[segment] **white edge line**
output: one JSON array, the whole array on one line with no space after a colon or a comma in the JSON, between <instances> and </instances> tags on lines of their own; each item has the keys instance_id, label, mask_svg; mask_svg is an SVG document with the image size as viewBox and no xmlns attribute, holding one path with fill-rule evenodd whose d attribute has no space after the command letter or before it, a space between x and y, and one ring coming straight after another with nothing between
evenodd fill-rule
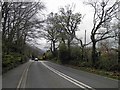
<instances>
[{"instance_id":1,"label":"white edge line","mask_svg":"<svg viewBox=\"0 0 120 90\"><path fill-rule=\"evenodd\" d=\"M57 70L55 70L55 69L50 67L44 63L42 62L41 62L43 65L55 73L64 78L78 86L85 89L85 87L95 90L93 88L79 81L74 79L69 76L66 75L62 73ZM78 85L78 83L79 83L79 84ZM80 84L81 84L81 85L80 86Z\"/></svg>"},{"instance_id":2,"label":"white edge line","mask_svg":"<svg viewBox=\"0 0 120 90\"><path fill-rule=\"evenodd\" d=\"M56 71L51 68L47 66L45 65L47 64L41 63L50 70L62 77L76 85L82 88L86 88L82 86L71 80L66 77L61 75L61 74L56 72Z\"/></svg>"}]
</instances>

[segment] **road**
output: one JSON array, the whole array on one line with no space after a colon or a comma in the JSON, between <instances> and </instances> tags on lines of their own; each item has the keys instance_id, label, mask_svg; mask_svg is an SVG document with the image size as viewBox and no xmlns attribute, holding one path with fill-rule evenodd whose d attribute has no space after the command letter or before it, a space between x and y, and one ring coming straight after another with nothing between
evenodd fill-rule
<instances>
[{"instance_id":1,"label":"road","mask_svg":"<svg viewBox=\"0 0 120 90\"><path fill-rule=\"evenodd\" d=\"M60 65L47 61L30 61L4 74L2 78L2 84L3 88L79 88L79 90L95 90L101 88L107 90L105 89L112 90L118 90L118 80L116 80L108 78L101 76L86 72L78 70L68 67L67 67Z\"/></svg>"}]
</instances>

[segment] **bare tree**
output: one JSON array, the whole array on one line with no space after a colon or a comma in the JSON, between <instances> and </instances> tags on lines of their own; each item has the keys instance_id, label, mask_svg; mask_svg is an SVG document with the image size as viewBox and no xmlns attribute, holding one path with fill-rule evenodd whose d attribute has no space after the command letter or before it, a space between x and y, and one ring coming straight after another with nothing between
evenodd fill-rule
<instances>
[{"instance_id":1,"label":"bare tree","mask_svg":"<svg viewBox=\"0 0 120 90\"><path fill-rule=\"evenodd\" d=\"M56 42L58 41L59 31L58 33L59 28L57 23L56 20L56 14L55 14L51 12L48 16L46 22L47 25L45 27L41 34L42 37L51 42L51 45L50 49L53 55L55 56L56 54Z\"/></svg>"},{"instance_id":2,"label":"bare tree","mask_svg":"<svg viewBox=\"0 0 120 90\"><path fill-rule=\"evenodd\" d=\"M96 1L88 2L87 4L93 7L94 9L93 23L93 27L91 33L92 49L92 62L94 67L97 59L96 43L100 41L108 38L112 38L116 36L113 35L109 35L109 32L110 34L113 30L110 29L105 26L104 25L109 22L113 20L112 19L116 16L115 15L118 11L118 1L116 1L113 3L111 4L113 5L109 5L109 1L111 0L102 0L102 2ZM103 28L104 26L104 31L99 33L98 30L100 30L102 26ZM99 38L96 36L99 35Z\"/></svg>"},{"instance_id":3,"label":"bare tree","mask_svg":"<svg viewBox=\"0 0 120 90\"><path fill-rule=\"evenodd\" d=\"M120 11L119 13L120 7L120 3L119 1L118 7L118 9L119 7L117 16L118 22L118 62L120 62Z\"/></svg>"},{"instance_id":4,"label":"bare tree","mask_svg":"<svg viewBox=\"0 0 120 90\"><path fill-rule=\"evenodd\" d=\"M58 19L58 23L61 25L62 29L61 28L62 32L64 32L66 34L67 42L68 49L69 55L70 57L70 51L71 53L70 48L71 42L75 37L75 33L78 29L78 25L80 24L81 20L81 14L79 13L73 13L74 9L73 11L73 5L72 7L69 5L64 8L60 8L59 14L60 12Z\"/></svg>"},{"instance_id":5,"label":"bare tree","mask_svg":"<svg viewBox=\"0 0 120 90\"><path fill-rule=\"evenodd\" d=\"M118 46L118 62L120 62L120 27L119 25L119 30L118 39L119 37Z\"/></svg>"},{"instance_id":6,"label":"bare tree","mask_svg":"<svg viewBox=\"0 0 120 90\"><path fill-rule=\"evenodd\" d=\"M20 49L17 51L19 51L23 50L25 43L27 35L28 37L28 32L33 26L31 19L38 13L38 11L43 9L44 7L44 5L40 2L4 2L2 6L2 33L3 44L5 44L4 47L6 44L6 48L8 46L7 52L8 51L9 53L9 48L11 48L15 45L16 45L15 49ZM20 45L21 47L18 46Z\"/></svg>"}]
</instances>

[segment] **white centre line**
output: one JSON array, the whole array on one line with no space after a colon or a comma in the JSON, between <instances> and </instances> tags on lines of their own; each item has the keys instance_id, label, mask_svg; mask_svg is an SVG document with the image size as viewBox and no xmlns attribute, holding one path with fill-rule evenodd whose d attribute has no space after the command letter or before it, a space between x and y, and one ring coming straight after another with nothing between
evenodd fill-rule
<instances>
[{"instance_id":1,"label":"white centre line","mask_svg":"<svg viewBox=\"0 0 120 90\"><path fill-rule=\"evenodd\" d=\"M81 88L83 88L85 90L95 90L95 89L77 80L67 75L66 75L63 73L47 65L43 62L41 61L42 64L47 68L53 72L67 80Z\"/></svg>"},{"instance_id":2,"label":"white centre line","mask_svg":"<svg viewBox=\"0 0 120 90\"><path fill-rule=\"evenodd\" d=\"M16 88L18 89L16 90L19 90L19 88L25 88L26 84L27 77L30 65L32 64L32 62L28 62L24 70L20 79Z\"/></svg>"}]
</instances>

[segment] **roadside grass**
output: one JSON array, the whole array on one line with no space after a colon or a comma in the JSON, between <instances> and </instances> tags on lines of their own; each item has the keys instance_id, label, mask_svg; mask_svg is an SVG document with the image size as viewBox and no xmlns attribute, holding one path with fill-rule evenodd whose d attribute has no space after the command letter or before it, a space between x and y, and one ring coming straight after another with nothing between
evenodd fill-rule
<instances>
[{"instance_id":1,"label":"roadside grass","mask_svg":"<svg viewBox=\"0 0 120 90\"><path fill-rule=\"evenodd\" d=\"M69 67L70 67L75 69L84 71L95 74L103 76L114 79L119 80L120 80L120 72L114 71L106 71L101 69L97 69L90 67L84 67L78 66L67 64L63 65ZM55 59L51 59L53 60L49 60L54 63L59 64L61 65L60 61Z\"/></svg>"}]
</instances>

